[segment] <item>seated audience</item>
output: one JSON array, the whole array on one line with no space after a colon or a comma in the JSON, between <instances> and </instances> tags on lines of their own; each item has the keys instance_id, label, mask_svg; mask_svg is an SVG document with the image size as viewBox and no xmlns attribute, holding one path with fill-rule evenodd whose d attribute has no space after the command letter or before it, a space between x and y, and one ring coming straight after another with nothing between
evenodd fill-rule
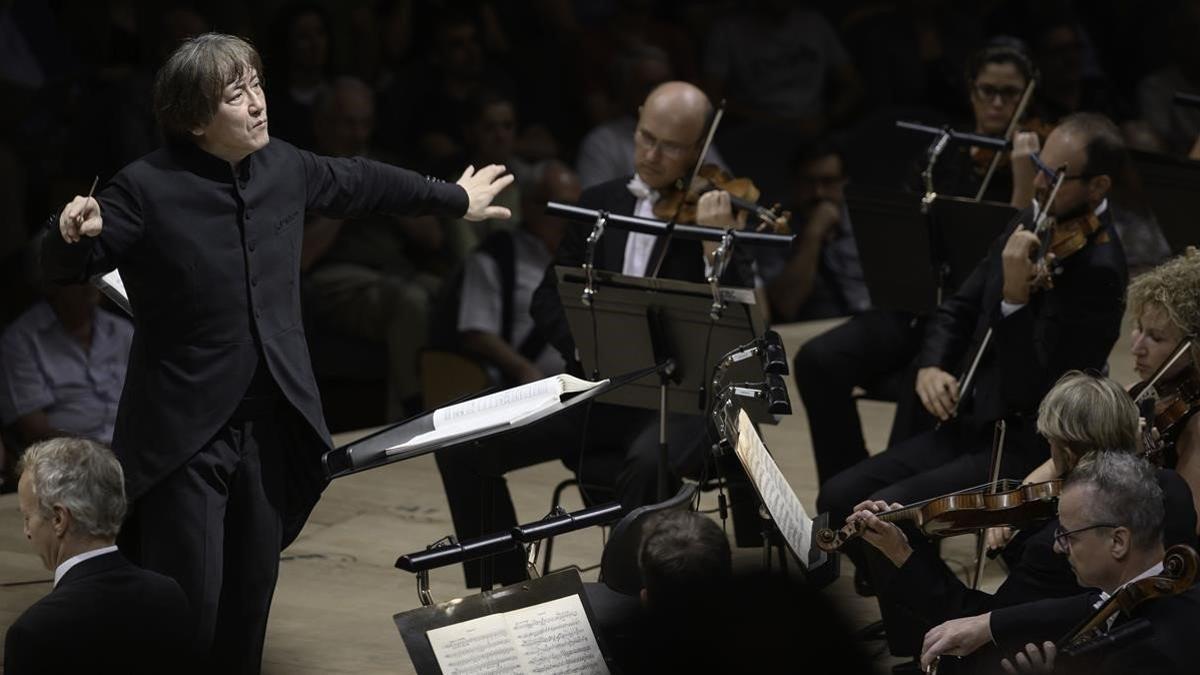
<instances>
[{"instance_id":1,"label":"seated audience","mask_svg":"<svg viewBox=\"0 0 1200 675\"><path fill-rule=\"evenodd\" d=\"M794 163L794 210L791 219L792 230L798 235L790 251L785 252L779 249L758 248L755 252L759 273L765 284L773 322L777 323L835 317L865 311L871 305L843 192L847 180L844 159L839 150L828 144L815 144L800 151Z\"/></svg>"},{"instance_id":2,"label":"seated audience","mask_svg":"<svg viewBox=\"0 0 1200 675\"><path fill-rule=\"evenodd\" d=\"M26 610L10 627L5 638L4 671L16 675L35 673L162 673L186 671L184 659L190 641L187 599L174 579L133 566L118 550L114 543L127 509L122 468L109 449L93 441L76 438L59 438L33 445L24 454L18 493L25 535L47 569L54 572L53 590Z\"/></svg>"},{"instance_id":3,"label":"seated audience","mask_svg":"<svg viewBox=\"0 0 1200 675\"><path fill-rule=\"evenodd\" d=\"M71 435L91 438L107 443L111 440L129 356L134 327L128 321L97 307L101 293L92 285L46 286L43 290L45 299L38 302L15 320L0 336L0 425L14 425L19 442L29 444L60 435Z\"/></svg>"}]
</instances>

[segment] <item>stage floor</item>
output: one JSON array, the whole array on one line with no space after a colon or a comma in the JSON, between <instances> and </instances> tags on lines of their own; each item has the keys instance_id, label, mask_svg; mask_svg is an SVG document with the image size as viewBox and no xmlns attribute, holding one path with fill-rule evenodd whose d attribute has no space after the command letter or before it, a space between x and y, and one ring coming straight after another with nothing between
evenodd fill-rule
<instances>
[{"instance_id":1,"label":"stage floor","mask_svg":"<svg viewBox=\"0 0 1200 675\"><path fill-rule=\"evenodd\" d=\"M414 673L413 668L391 616L419 605L413 576L393 568L397 555L420 550L454 530L433 456L427 455L345 478L331 484L296 543L284 553L265 646L264 673L293 675L324 673ZM50 590L51 573L43 569L24 537L15 493L0 497L0 631L5 631L22 611ZM764 441L807 509L813 510L817 489L807 421L791 377L788 381L795 413L777 426L763 427ZM508 480L521 521L536 520L548 511L552 487L571 475L560 462L550 462L509 473ZM597 564L603 544L598 528L561 537L554 542L554 567L574 564L585 567ZM841 578L827 589L857 627L879 619L876 601L855 595L848 564ZM859 405L868 446L875 452L884 448L894 405L863 400ZM432 593L438 602L466 594L460 566L431 572ZM836 320L778 326L790 358L804 341L840 322ZM1129 357L1129 320L1109 362L1114 377L1126 384L1134 379ZM973 538L962 537L948 541L943 554L965 573L973 555ZM737 566L761 565L760 548L733 549ZM882 642L867 643L884 673L893 661ZM984 588L995 588L1004 572L994 563L985 574ZM565 508L581 508L577 492L566 490ZM705 494L704 508L716 508L715 495ZM338 435L338 444L353 441L354 434ZM595 570L583 573L584 580L595 580Z\"/></svg>"}]
</instances>

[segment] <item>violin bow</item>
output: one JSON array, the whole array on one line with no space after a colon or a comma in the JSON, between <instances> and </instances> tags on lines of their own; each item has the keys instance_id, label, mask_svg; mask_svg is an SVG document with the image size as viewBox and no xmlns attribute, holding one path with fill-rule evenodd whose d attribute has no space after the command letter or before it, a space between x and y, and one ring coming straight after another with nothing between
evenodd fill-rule
<instances>
[{"instance_id":1,"label":"violin bow","mask_svg":"<svg viewBox=\"0 0 1200 675\"><path fill-rule=\"evenodd\" d=\"M1010 121L1004 137L1006 141L1011 141L1027 106L1031 100L1037 80L1032 78L1026 87ZM985 192L998 166L1001 156L1001 152L995 152L975 198L976 203L982 201Z\"/></svg>"},{"instance_id":2,"label":"violin bow","mask_svg":"<svg viewBox=\"0 0 1200 675\"><path fill-rule=\"evenodd\" d=\"M1185 336L1169 356L1150 378L1134 400L1135 404L1141 403L1144 399L1151 397L1155 386L1161 379L1192 347L1195 339L1194 336Z\"/></svg>"},{"instance_id":3,"label":"violin bow","mask_svg":"<svg viewBox=\"0 0 1200 675\"><path fill-rule=\"evenodd\" d=\"M1045 225L1051 207L1065 178L1066 170L1065 165L1057 171L1055 181L1047 198L1045 205L1040 205L1034 202L1034 226L1033 231L1042 242L1039 248L1039 260L1043 259L1048 246L1048 234L1050 228ZM989 345L994 331L993 327L989 326L974 356L968 369L958 381L959 385L958 397L950 417L956 417L963 402L969 395L980 362Z\"/></svg>"},{"instance_id":4,"label":"violin bow","mask_svg":"<svg viewBox=\"0 0 1200 675\"><path fill-rule=\"evenodd\" d=\"M995 495L998 491L999 476L1006 435L1006 421L1002 419L995 422L992 451L989 466L989 485L988 492ZM976 535L976 551L975 568L971 586L972 590L977 590L982 577L983 570L986 563L986 528L980 530Z\"/></svg>"},{"instance_id":5,"label":"violin bow","mask_svg":"<svg viewBox=\"0 0 1200 675\"><path fill-rule=\"evenodd\" d=\"M686 199L687 194L698 175L713 141L717 129L723 116L726 102L723 98L715 111L707 130L705 140L691 173L682 187L683 197L680 201L675 212L667 225L665 239L650 277L656 278L667 253L667 249L673 237L673 231Z\"/></svg>"}]
</instances>

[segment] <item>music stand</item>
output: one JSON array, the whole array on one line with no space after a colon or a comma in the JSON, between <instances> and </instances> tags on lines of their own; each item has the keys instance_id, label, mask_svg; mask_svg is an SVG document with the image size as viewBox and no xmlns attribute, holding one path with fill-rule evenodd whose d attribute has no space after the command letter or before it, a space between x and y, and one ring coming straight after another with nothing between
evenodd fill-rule
<instances>
[{"instance_id":1,"label":"music stand","mask_svg":"<svg viewBox=\"0 0 1200 675\"><path fill-rule=\"evenodd\" d=\"M589 624L595 627L596 621L577 570L569 569L536 579L426 607L422 607L393 615L393 619L402 637L416 672L422 675L442 674L436 653L428 635L430 631L496 614L501 614L569 598L578 598ZM593 630L591 636L602 656L606 651L602 636Z\"/></svg>"},{"instance_id":2,"label":"music stand","mask_svg":"<svg viewBox=\"0 0 1200 675\"><path fill-rule=\"evenodd\" d=\"M532 426L549 417L583 404L597 396L654 373L654 367L648 367L610 378L608 383L574 394L568 399L526 417L515 423L496 428L486 428L451 439L443 439L415 445L389 454L387 449L401 444L418 435L433 430L433 415L435 411L430 411L391 425L360 439L326 452L321 459L328 478L333 479L426 454L436 450L492 440ZM485 395L491 392L483 392L463 400Z\"/></svg>"},{"instance_id":3,"label":"music stand","mask_svg":"<svg viewBox=\"0 0 1200 675\"><path fill-rule=\"evenodd\" d=\"M633 277L602 270L592 270L589 304L582 299L589 280L584 270L560 266L555 269L562 306L586 373L598 376L656 365L658 372L597 395L598 401L660 412L659 499L668 499L670 477L666 435L667 412L703 416L712 393L708 391L713 362L728 351L763 334L767 326L752 289L721 287L719 292L726 307L717 319L712 316L713 299L711 286L669 279ZM756 421L774 424L778 420L761 404L750 409ZM745 373L747 379L762 379L761 366L756 374L748 363L730 377Z\"/></svg>"},{"instance_id":4,"label":"music stand","mask_svg":"<svg viewBox=\"0 0 1200 675\"><path fill-rule=\"evenodd\" d=\"M828 526L828 514L822 514L815 520L809 517L801 502L771 456L752 422L743 409L736 409L736 434L728 423L725 430L736 437L727 439L750 479L765 509L781 534L784 542L802 568L806 582L816 587L823 587L838 577L838 559L813 544L813 532ZM769 551L764 559L769 563Z\"/></svg>"},{"instance_id":5,"label":"music stand","mask_svg":"<svg viewBox=\"0 0 1200 675\"><path fill-rule=\"evenodd\" d=\"M1129 154L1135 170L1141 179L1142 187L1157 222L1173 253L1181 253L1188 246L1200 243L1200 237L1197 233L1193 202L1196 191L1200 184L1200 162L1193 160L1156 153L1134 150L1130 150Z\"/></svg>"},{"instance_id":6,"label":"music stand","mask_svg":"<svg viewBox=\"0 0 1200 675\"><path fill-rule=\"evenodd\" d=\"M953 293L982 260L995 238L1001 234L1016 212L1011 205L938 195L930 205L936 228L932 229L926 215L921 212L921 199L910 193L894 189L851 185L846 188L846 201L872 305L877 308L927 314L937 308L938 297Z\"/></svg>"}]
</instances>

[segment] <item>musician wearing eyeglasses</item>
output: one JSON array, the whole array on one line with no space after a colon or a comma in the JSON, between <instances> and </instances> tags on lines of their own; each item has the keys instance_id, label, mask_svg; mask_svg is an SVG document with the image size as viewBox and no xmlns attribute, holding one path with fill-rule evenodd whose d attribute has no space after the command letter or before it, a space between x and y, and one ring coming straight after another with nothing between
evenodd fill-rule
<instances>
[{"instance_id":1,"label":"musician wearing eyeglasses","mask_svg":"<svg viewBox=\"0 0 1200 675\"><path fill-rule=\"evenodd\" d=\"M1200 588L1186 580L1174 583L1172 570L1164 569L1163 523L1170 515L1164 512L1159 484L1149 463L1128 453L1100 452L1083 459L1066 481L1059 503L1059 524L1055 532L1055 550L1068 560L1081 586L1095 590L1072 599L1040 602L1034 607L1044 615L1071 621L1054 625L1045 621L1040 638L1012 651L1002 664L1007 673L1060 673L1181 675L1196 672L1196 628L1200 623ZM1079 621L1094 618L1100 633L1115 636L1135 627L1133 622L1145 622L1144 630L1129 634L1078 658L1064 658L1058 647L1073 642ZM1115 596L1124 596L1126 605L1110 615L1107 601ZM1152 577L1162 577L1163 581L1151 582ZM1157 587L1147 592L1146 583Z\"/></svg>"},{"instance_id":2,"label":"musician wearing eyeglasses","mask_svg":"<svg viewBox=\"0 0 1200 675\"><path fill-rule=\"evenodd\" d=\"M1005 639L1039 619L1025 603L1055 597L1072 597L1083 593L1067 560L1054 551L1055 531L1063 526L1056 520L1018 524L1019 532L1002 554L1009 574L994 594L971 588L948 569L931 548L914 549L901 529L875 515L897 505L869 501L857 506L855 517L864 523L863 539L884 554L888 564L874 567L886 628L893 633L897 619L917 623L919 628L909 633L937 654L967 655L995 639ZM1135 453L1139 443L1138 411L1123 387L1109 379L1072 371L1059 380L1038 406L1037 430L1050 446L1055 477L1068 476L1081 459L1099 450L1114 449ZM1164 528L1167 544L1195 544L1196 517L1187 485L1176 472L1162 468L1157 474L1167 515Z\"/></svg>"},{"instance_id":3,"label":"musician wearing eyeglasses","mask_svg":"<svg viewBox=\"0 0 1200 675\"><path fill-rule=\"evenodd\" d=\"M1040 158L1045 164L1068 169L1049 211L1062 223L1078 217L1094 217L1096 228L1081 248L1055 264L1037 260L1042 242L1029 230L1033 209L1022 211L956 293L942 303L927 329L917 361L916 392L923 406L940 421L940 427L893 446L824 482L817 499L818 511L829 513L833 523L851 516L855 505L867 500L910 504L988 481L994 422L1005 418L1008 424L1007 441L999 467L999 476L1021 479L1048 457L1047 447L1037 439L1034 421L1038 404L1060 375L1070 370L1102 370L1120 329L1127 275L1123 252L1107 215L1107 194L1123 160L1123 145L1115 126L1104 117L1082 114L1065 119L1048 138ZM871 553L850 545L846 550L860 568ZM1039 282L1041 272L1052 267L1053 288ZM960 392L959 374L973 370L966 391ZM1042 191L1049 185L1044 175L1036 180Z\"/></svg>"}]
</instances>

